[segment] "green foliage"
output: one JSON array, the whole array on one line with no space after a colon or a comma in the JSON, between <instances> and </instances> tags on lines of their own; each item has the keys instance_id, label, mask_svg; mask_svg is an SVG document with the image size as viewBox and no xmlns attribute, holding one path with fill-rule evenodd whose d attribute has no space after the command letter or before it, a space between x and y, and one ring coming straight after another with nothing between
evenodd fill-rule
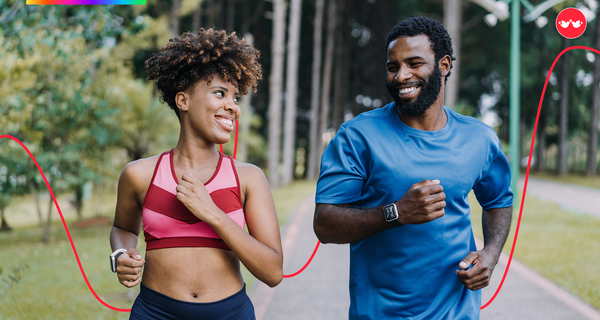
<instances>
[{"instance_id":1,"label":"green foliage","mask_svg":"<svg viewBox=\"0 0 600 320\"><path fill-rule=\"evenodd\" d=\"M165 105L160 103L152 94L153 86L151 83L145 83L139 80L127 81L114 88L113 95L120 100L119 104L121 106L121 116L120 120L122 133L117 145L126 149L130 160L136 160L140 158L162 152L175 146L179 132L179 123L176 114L169 108Z\"/></svg>"}]
</instances>

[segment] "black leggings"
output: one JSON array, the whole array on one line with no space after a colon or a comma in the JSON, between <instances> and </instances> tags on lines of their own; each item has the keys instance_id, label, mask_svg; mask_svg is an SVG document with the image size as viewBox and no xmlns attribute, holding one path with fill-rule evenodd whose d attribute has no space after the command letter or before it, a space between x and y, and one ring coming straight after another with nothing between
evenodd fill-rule
<instances>
[{"instance_id":1,"label":"black leggings","mask_svg":"<svg viewBox=\"0 0 600 320\"><path fill-rule=\"evenodd\" d=\"M141 285L141 290L133 305L129 320L148 319L190 319L213 320L255 320L254 308L249 298L246 293L246 288L244 283L244 287L238 292L228 297L218 301L206 303L197 303L177 300Z\"/></svg>"}]
</instances>

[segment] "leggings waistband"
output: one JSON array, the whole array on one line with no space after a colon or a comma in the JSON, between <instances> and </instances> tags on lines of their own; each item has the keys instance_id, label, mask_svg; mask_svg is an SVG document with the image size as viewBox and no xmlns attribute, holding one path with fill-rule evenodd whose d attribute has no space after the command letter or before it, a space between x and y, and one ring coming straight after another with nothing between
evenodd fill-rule
<instances>
[{"instance_id":1,"label":"leggings waistband","mask_svg":"<svg viewBox=\"0 0 600 320\"><path fill-rule=\"evenodd\" d=\"M204 303L183 301L175 299L147 287L142 284L140 292L132 308L130 319L201 319L212 320L255 319L254 310L252 303L246 293L246 285L238 292L226 298L213 302Z\"/></svg>"}]
</instances>

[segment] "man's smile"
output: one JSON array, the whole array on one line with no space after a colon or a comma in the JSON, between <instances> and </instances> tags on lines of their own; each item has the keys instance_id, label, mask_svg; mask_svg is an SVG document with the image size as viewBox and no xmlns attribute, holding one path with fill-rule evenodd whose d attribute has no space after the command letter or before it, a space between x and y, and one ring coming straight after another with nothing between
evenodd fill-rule
<instances>
[{"instance_id":1,"label":"man's smile","mask_svg":"<svg viewBox=\"0 0 600 320\"><path fill-rule=\"evenodd\" d=\"M410 99L417 95L420 88L420 86L412 86L410 87L400 88L398 91L401 99Z\"/></svg>"}]
</instances>

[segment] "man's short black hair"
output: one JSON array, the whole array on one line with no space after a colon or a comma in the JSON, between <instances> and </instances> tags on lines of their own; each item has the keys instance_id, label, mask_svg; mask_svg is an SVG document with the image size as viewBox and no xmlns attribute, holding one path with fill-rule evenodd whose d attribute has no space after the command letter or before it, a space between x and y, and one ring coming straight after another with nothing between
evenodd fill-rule
<instances>
[{"instance_id":1,"label":"man's short black hair","mask_svg":"<svg viewBox=\"0 0 600 320\"><path fill-rule=\"evenodd\" d=\"M405 36L409 37L421 35L426 35L429 39L431 43L431 48L435 55L436 62L439 62L446 55L450 56L452 61L457 59L453 55L453 51L451 39L447 31L439 21L426 17L419 16L417 17L412 17L397 23L390 32L387 37L386 50L386 54L391 42L401 37ZM447 73L446 79L450 76L450 72Z\"/></svg>"}]
</instances>

